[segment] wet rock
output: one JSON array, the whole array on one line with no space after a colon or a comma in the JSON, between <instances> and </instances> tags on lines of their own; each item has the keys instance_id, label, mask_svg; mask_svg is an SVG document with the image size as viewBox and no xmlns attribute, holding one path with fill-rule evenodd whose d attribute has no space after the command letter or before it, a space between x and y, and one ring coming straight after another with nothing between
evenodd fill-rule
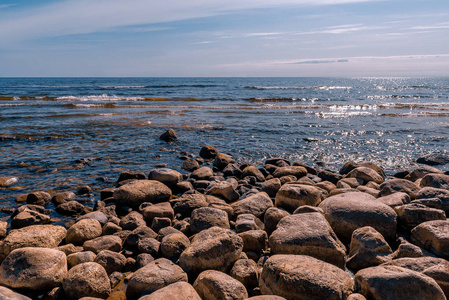
<instances>
[{"instance_id":1,"label":"wet rock","mask_svg":"<svg viewBox=\"0 0 449 300\"><path fill-rule=\"evenodd\" d=\"M176 282L158 290L148 295L139 298L139 300L163 300L174 299L195 300L201 300L201 298L195 290L191 285L185 282Z\"/></svg>"},{"instance_id":2,"label":"wet rock","mask_svg":"<svg viewBox=\"0 0 449 300\"><path fill-rule=\"evenodd\" d=\"M193 159L187 158L183 163L181 169L191 172L198 169L200 165L199 164L195 159Z\"/></svg>"},{"instance_id":3,"label":"wet rock","mask_svg":"<svg viewBox=\"0 0 449 300\"><path fill-rule=\"evenodd\" d=\"M262 294L282 296L287 299L345 299L352 293L353 287L353 281L343 270L335 266L309 256L301 255L274 255L267 260L264 265L259 282L259 286Z\"/></svg>"},{"instance_id":4,"label":"wet rock","mask_svg":"<svg viewBox=\"0 0 449 300\"><path fill-rule=\"evenodd\" d=\"M273 203L269 196L264 192L259 192L239 201L232 203L231 206L233 208L235 217L241 214L252 214L258 218L263 217L264 213L268 208L273 207Z\"/></svg>"},{"instance_id":5,"label":"wet rock","mask_svg":"<svg viewBox=\"0 0 449 300\"><path fill-rule=\"evenodd\" d=\"M67 274L67 268L66 255L62 252L57 250L31 247L26 247L14 250L5 258L0 267L0 284L4 285L11 288L35 290L42 290L47 289L61 285L63 279Z\"/></svg>"},{"instance_id":6,"label":"wet rock","mask_svg":"<svg viewBox=\"0 0 449 300\"><path fill-rule=\"evenodd\" d=\"M391 260L393 252L389 245L385 240L383 236L372 227L366 226L355 230L352 235L348 257L346 264L347 267L352 270L357 270L378 265L387 262Z\"/></svg>"},{"instance_id":7,"label":"wet rock","mask_svg":"<svg viewBox=\"0 0 449 300\"><path fill-rule=\"evenodd\" d=\"M264 221L265 229L268 235L272 235L270 234L275 230L278 223L283 217L290 215L288 212L283 209L282 209L275 207L271 207L266 210L264 217Z\"/></svg>"},{"instance_id":8,"label":"wet rock","mask_svg":"<svg viewBox=\"0 0 449 300\"><path fill-rule=\"evenodd\" d=\"M417 185L410 181L403 179L391 179L381 184L380 189L381 187L380 196L386 196L397 192L401 192L405 193L409 195L411 199L415 199L420 189Z\"/></svg>"},{"instance_id":9,"label":"wet rock","mask_svg":"<svg viewBox=\"0 0 449 300\"><path fill-rule=\"evenodd\" d=\"M147 179L146 175L145 174L141 172L137 172L128 170L129 171L124 171L120 174L118 179L117 182L118 183L129 180L143 180Z\"/></svg>"},{"instance_id":10,"label":"wet rock","mask_svg":"<svg viewBox=\"0 0 449 300\"><path fill-rule=\"evenodd\" d=\"M421 186L424 187L431 187L441 189L449 190L449 175L441 174L427 174L422 178L421 182Z\"/></svg>"},{"instance_id":11,"label":"wet rock","mask_svg":"<svg viewBox=\"0 0 449 300\"><path fill-rule=\"evenodd\" d=\"M393 208L397 206L399 206L410 203L411 200L408 194L402 192L398 192L389 195L377 198L377 200Z\"/></svg>"},{"instance_id":12,"label":"wet rock","mask_svg":"<svg viewBox=\"0 0 449 300\"><path fill-rule=\"evenodd\" d=\"M423 248L429 251L434 253L439 256L449 258L449 220L436 220L422 223L411 230L411 241L418 246Z\"/></svg>"},{"instance_id":13,"label":"wet rock","mask_svg":"<svg viewBox=\"0 0 449 300\"><path fill-rule=\"evenodd\" d=\"M215 158L218 154L219 153L217 149L217 148L214 147L210 145L206 145L202 147L200 151L199 156L205 159L211 159Z\"/></svg>"},{"instance_id":14,"label":"wet rock","mask_svg":"<svg viewBox=\"0 0 449 300\"><path fill-rule=\"evenodd\" d=\"M76 194L79 195L84 195L88 194L92 192L92 188L90 186L86 185L78 187Z\"/></svg>"},{"instance_id":15,"label":"wet rock","mask_svg":"<svg viewBox=\"0 0 449 300\"><path fill-rule=\"evenodd\" d=\"M93 219L82 219L70 227L67 231L66 241L75 245L81 245L85 242L93 239L99 237L102 233L102 229L101 225L97 220Z\"/></svg>"},{"instance_id":16,"label":"wet rock","mask_svg":"<svg viewBox=\"0 0 449 300\"><path fill-rule=\"evenodd\" d=\"M152 262L137 270L128 280L128 287L126 291L126 295L128 299L136 299L143 295L150 294L173 283L180 282L187 282L187 274L178 266L172 262L164 258L160 258Z\"/></svg>"},{"instance_id":17,"label":"wet rock","mask_svg":"<svg viewBox=\"0 0 449 300\"><path fill-rule=\"evenodd\" d=\"M217 271L213 270L208 270L201 273L195 281L193 286L202 299L219 300L225 300L244 299L249 298L245 286L241 282L222 272Z\"/></svg>"},{"instance_id":18,"label":"wet rock","mask_svg":"<svg viewBox=\"0 0 449 300\"><path fill-rule=\"evenodd\" d=\"M235 201L239 199L239 195L236 191L232 183L226 181L222 181L214 184L209 188L205 191L207 195L212 195L223 199L227 202L231 202Z\"/></svg>"},{"instance_id":19,"label":"wet rock","mask_svg":"<svg viewBox=\"0 0 449 300\"><path fill-rule=\"evenodd\" d=\"M239 178L242 176L242 172L239 167L235 164L229 164L223 169L223 173L224 177L234 177Z\"/></svg>"},{"instance_id":20,"label":"wet rock","mask_svg":"<svg viewBox=\"0 0 449 300\"><path fill-rule=\"evenodd\" d=\"M172 142L178 139L178 137L176 133L173 129L170 128L159 137L160 140L163 140L167 142Z\"/></svg>"},{"instance_id":21,"label":"wet rock","mask_svg":"<svg viewBox=\"0 0 449 300\"><path fill-rule=\"evenodd\" d=\"M152 223L154 218L156 217L161 218L165 217L168 218L172 220L174 217L174 211L169 202L164 202L145 207L142 211L142 213L146 222L150 224Z\"/></svg>"},{"instance_id":22,"label":"wet rock","mask_svg":"<svg viewBox=\"0 0 449 300\"><path fill-rule=\"evenodd\" d=\"M167 258L170 259L174 259L179 258L179 257L184 250L190 245L190 241L184 234L180 233L174 233L168 235L163 238L162 239L160 247L162 255Z\"/></svg>"},{"instance_id":23,"label":"wet rock","mask_svg":"<svg viewBox=\"0 0 449 300\"><path fill-rule=\"evenodd\" d=\"M9 300L32 300L32 299L28 297L21 294L17 293L12 290L2 286L0 286L0 299Z\"/></svg>"},{"instance_id":24,"label":"wet rock","mask_svg":"<svg viewBox=\"0 0 449 300\"><path fill-rule=\"evenodd\" d=\"M432 300L445 299L444 293L435 281L431 278L414 271L400 267L392 266L382 266L370 267L357 272L354 278L356 289L368 299L375 299L420 300Z\"/></svg>"},{"instance_id":25,"label":"wet rock","mask_svg":"<svg viewBox=\"0 0 449 300\"><path fill-rule=\"evenodd\" d=\"M251 289L258 286L259 274L258 266L253 260L249 259L240 259L235 262L233 267L230 272L231 277L232 277L239 281L246 287Z\"/></svg>"},{"instance_id":26,"label":"wet rock","mask_svg":"<svg viewBox=\"0 0 449 300\"><path fill-rule=\"evenodd\" d=\"M317 175L320 178L324 181L329 181L333 183L333 184L337 184L338 181L343 178L342 176L329 171L323 170L321 171L319 171Z\"/></svg>"},{"instance_id":27,"label":"wet rock","mask_svg":"<svg viewBox=\"0 0 449 300\"><path fill-rule=\"evenodd\" d=\"M186 272L194 277L198 274L205 270L211 269L225 272L229 270L233 264L239 257L243 248L243 240L236 234L230 230L217 227L213 227L202 231L194 236L189 247L182 253L179 259L179 264Z\"/></svg>"},{"instance_id":28,"label":"wet rock","mask_svg":"<svg viewBox=\"0 0 449 300\"><path fill-rule=\"evenodd\" d=\"M55 225L33 225L22 228L11 230L9 233L0 245L0 253L3 253L6 257L12 250L25 247L33 247L52 248L56 248L66 236L66 230L64 227Z\"/></svg>"},{"instance_id":29,"label":"wet rock","mask_svg":"<svg viewBox=\"0 0 449 300\"><path fill-rule=\"evenodd\" d=\"M114 191L114 199L120 204L130 206L139 206L141 203L146 202L156 203L168 201L172 193L170 189L164 184L158 181L152 180L137 180L124 185L120 187Z\"/></svg>"},{"instance_id":30,"label":"wet rock","mask_svg":"<svg viewBox=\"0 0 449 300\"><path fill-rule=\"evenodd\" d=\"M243 251L246 252L251 251L256 253L260 253L264 249L268 248L268 237L267 233L263 230L250 230L239 233L237 234L242 238L243 242Z\"/></svg>"},{"instance_id":31,"label":"wet rock","mask_svg":"<svg viewBox=\"0 0 449 300\"><path fill-rule=\"evenodd\" d=\"M72 192L70 192L66 191L68 192L64 192L53 194L51 200L55 205L56 205L63 204L61 203L72 201L76 199L76 194Z\"/></svg>"},{"instance_id":32,"label":"wet rock","mask_svg":"<svg viewBox=\"0 0 449 300\"><path fill-rule=\"evenodd\" d=\"M68 216L72 216L86 212L87 212L86 207L80 203L76 201L69 201L61 204L56 207L56 210L59 214Z\"/></svg>"},{"instance_id":33,"label":"wet rock","mask_svg":"<svg viewBox=\"0 0 449 300\"><path fill-rule=\"evenodd\" d=\"M147 253L152 255L153 256L158 256L160 249L160 242L153 238L145 238L143 239L139 239L138 243L137 244L137 249L142 253Z\"/></svg>"},{"instance_id":34,"label":"wet rock","mask_svg":"<svg viewBox=\"0 0 449 300\"><path fill-rule=\"evenodd\" d=\"M337 237L323 215L318 213L304 213L285 217L279 222L276 230L269 236L269 243L272 253L277 254L294 254L309 255L335 265L343 269L345 264L346 256L346 248Z\"/></svg>"},{"instance_id":35,"label":"wet rock","mask_svg":"<svg viewBox=\"0 0 449 300\"><path fill-rule=\"evenodd\" d=\"M430 187L425 187L421 189L417 195L416 199L425 199L436 198L440 200L441 200L442 205L442 209L446 211L447 213L449 210L449 190L441 189Z\"/></svg>"},{"instance_id":36,"label":"wet rock","mask_svg":"<svg viewBox=\"0 0 449 300\"><path fill-rule=\"evenodd\" d=\"M198 180L196 181L204 180L208 181L209 180L214 176L213 170L209 167L205 166L203 166L194 171L190 174L190 178L193 179Z\"/></svg>"},{"instance_id":37,"label":"wet rock","mask_svg":"<svg viewBox=\"0 0 449 300\"><path fill-rule=\"evenodd\" d=\"M101 251L104 250L109 250L115 252L119 252L121 249L122 244L122 240L120 237L113 235L107 235L105 236L101 236L84 242L83 247L85 251L91 251L97 254Z\"/></svg>"},{"instance_id":38,"label":"wet rock","mask_svg":"<svg viewBox=\"0 0 449 300\"><path fill-rule=\"evenodd\" d=\"M219 170L221 171L222 170L229 164L231 164L235 162L233 158L229 155L222 153L218 153L214 160L213 165L215 167Z\"/></svg>"},{"instance_id":39,"label":"wet rock","mask_svg":"<svg viewBox=\"0 0 449 300\"><path fill-rule=\"evenodd\" d=\"M366 226L371 226L384 236L388 240L392 240L396 237L397 216L393 209L379 201L372 196L365 193L350 192L328 197L319 206L324 212L326 218L337 235L343 242L350 241L353 231L358 228Z\"/></svg>"},{"instance_id":40,"label":"wet rock","mask_svg":"<svg viewBox=\"0 0 449 300\"><path fill-rule=\"evenodd\" d=\"M148 179L151 180L155 180L160 182L168 186L168 187L172 187L183 180L182 174L174 170L167 168L157 168L159 169L154 169L149 172Z\"/></svg>"},{"instance_id":41,"label":"wet rock","mask_svg":"<svg viewBox=\"0 0 449 300\"><path fill-rule=\"evenodd\" d=\"M68 299L78 299L84 297L95 297L103 299L107 298L111 292L110 282L107 274L104 268L100 264L93 262L85 262L87 263L82 263L75 266L69 270L68 275L63 282L63 289Z\"/></svg>"},{"instance_id":42,"label":"wet rock","mask_svg":"<svg viewBox=\"0 0 449 300\"><path fill-rule=\"evenodd\" d=\"M293 176L297 178L298 179L308 174L306 168L299 166L283 166L285 167L280 167L276 169L273 173L273 177L280 178L284 176Z\"/></svg>"},{"instance_id":43,"label":"wet rock","mask_svg":"<svg viewBox=\"0 0 449 300\"><path fill-rule=\"evenodd\" d=\"M119 225L121 227L125 230L133 230L138 227L142 226L146 226L146 223L143 217L143 215L136 211L132 211L121 219Z\"/></svg>"},{"instance_id":44,"label":"wet rock","mask_svg":"<svg viewBox=\"0 0 449 300\"><path fill-rule=\"evenodd\" d=\"M370 168L361 166L354 169L349 172L346 176L349 178L359 178L363 180L366 183L370 181L376 182L376 183L380 184L384 181L385 177L381 176L379 173L374 170Z\"/></svg>"},{"instance_id":45,"label":"wet rock","mask_svg":"<svg viewBox=\"0 0 449 300\"><path fill-rule=\"evenodd\" d=\"M441 153L434 153L419 158L417 159L417 163L419 163L429 165L444 165L448 163L449 163L449 155Z\"/></svg>"},{"instance_id":46,"label":"wet rock","mask_svg":"<svg viewBox=\"0 0 449 300\"><path fill-rule=\"evenodd\" d=\"M242 177L249 177L251 176L256 178L256 181L261 182L265 180L265 176L263 174L259 169L254 166L252 166L250 165L243 169L242 173Z\"/></svg>"},{"instance_id":47,"label":"wet rock","mask_svg":"<svg viewBox=\"0 0 449 300\"><path fill-rule=\"evenodd\" d=\"M444 211L439 209L430 208L421 204L415 203L412 203L404 205L395 207L394 209L398 216L398 223L407 229L410 229L424 222L434 220L446 220L446 215Z\"/></svg>"},{"instance_id":48,"label":"wet rock","mask_svg":"<svg viewBox=\"0 0 449 300\"><path fill-rule=\"evenodd\" d=\"M29 194L28 193L27 200L26 200L28 204L33 204L45 206L47 204L51 201L51 197L49 193L42 191L36 191Z\"/></svg>"},{"instance_id":49,"label":"wet rock","mask_svg":"<svg viewBox=\"0 0 449 300\"><path fill-rule=\"evenodd\" d=\"M441 288L446 296L447 298L449 295L449 262L443 259L434 257L420 257L416 258L404 258L396 259L390 262L383 264L383 266L395 266L404 268L415 271L428 276L434 279Z\"/></svg>"},{"instance_id":50,"label":"wet rock","mask_svg":"<svg viewBox=\"0 0 449 300\"><path fill-rule=\"evenodd\" d=\"M126 257L123 255L119 253L107 250L101 250L96 256L94 260L94 262L95 262L101 265L106 270L107 274L111 274L118 271L119 272L124 268L126 261Z\"/></svg>"},{"instance_id":51,"label":"wet rock","mask_svg":"<svg viewBox=\"0 0 449 300\"><path fill-rule=\"evenodd\" d=\"M50 222L50 217L47 215L31 210L27 209L17 214L11 221L11 227L12 229L16 229L32 225L40 225L45 224Z\"/></svg>"},{"instance_id":52,"label":"wet rock","mask_svg":"<svg viewBox=\"0 0 449 300\"><path fill-rule=\"evenodd\" d=\"M18 177L10 176L6 176L8 177L0 177L0 187L7 187L11 186L15 184L19 181Z\"/></svg>"},{"instance_id":53,"label":"wet rock","mask_svg":"<svg viewBox=\"0 0 449 300\"><path fill-rule=\"evenodd\" d=\"M69 269L79 264L88 262L92 262L96 259L96 254L91 251L82 251L80 252L74 253L67 256L67 261Z\"/></svg>"},{"instance_id":54,"label":"wet rock","mask_svg":"<svg viewBox=\"0 0 449 300\"><path fill-rule=\"evenodd\" d=\"M281 207L288 211L293 211L300 206L305 205L317 206L321 201L321 195L320 191L316 188L312 186L292 183L294 184L286 184L281 187L276 195L275 202L276 207Z\"/></svg>"},{"instance_id":55,"label":"wet rock","mask_svg":"<svg viewBox=\"0 0 449 300\"><path fill-rule=\"evenodd\" d=\"M96 220L102 225L106 224L108 222L108 218L105 213L104 213L100 211L94 211L89 213L88 213L77 218L76 221L77 222L84 219L94 219Z\"/></svg>"},{"instance_id":56,"label":"wet rock","mask_svg":"<svg viewBox=\"0 0 449 300\"><path fill-rule=\"evenodd\" d=\"M250 214L240 214L242 215L238 215L235 224L235 230L238 234L239 233L251 230L256 230L260 229L260 228L257 221L258 220L254 215ZM260 225L262 225L260 220Z\"/></svg>"},{"instance_id":57,"label":"wet rock","mask_svg":"<svg viewBox=\"0 0 449 300\"><path fill-rule=\"evenodd\" d=\"M172 206L175 213L176 214L180 214L184 217L190 217L191 214L194 209L202 207L207 207L208 203L206 199L206 196L202 194L185 194L176 199L171 200L170 203Z\"/></svg>"},{"instance_id":58,"label":"wet rock","mask_svg":"<svg viewBox=\"0 0 449 300\"><path fill-rule=\"evenodd\" d=\"M230 229L228 215L225 211L216 208L208 207L202 207L194 210L191 215L191 229L193 233L197 233L203 230L216 226L228 229Z\"/></svg>"},{"instance_id":59,"label":"wet rock","mask_svg":"<svg viewBox=\"0 0 449 300\"><path fill-rule=\"evenodd\" d=\"M127 244L132 247L137 247L139 240L147 238L156 238L157 234L150 228L146 226L142 226L135 229L127 236L126 241Z\"/></svg>"},{"instance_id":60,"label":"wet rock","mask_svg":"<svg viewBox=\"0 0 449 300\"><path fill-rule=\"evenodd\" d=\"M438 174L442 174L444 173L440 170L436 168L428 166L423 166L416 169L415 169L407 175L406 174L405 179L415 182L417 180L424 177L425 175L433 173Z\"/></svg>"}]
</instances>

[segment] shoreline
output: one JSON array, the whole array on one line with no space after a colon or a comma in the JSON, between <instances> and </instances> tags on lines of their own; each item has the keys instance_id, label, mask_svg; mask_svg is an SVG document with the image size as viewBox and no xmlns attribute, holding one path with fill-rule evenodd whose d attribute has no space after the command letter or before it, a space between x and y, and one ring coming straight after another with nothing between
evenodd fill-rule
<instances>
[{"instance_id":1,"label":"shoreline","mask_svg":"<svg viewBox=\"0 0 449 300\"><path fill-rule=\"evenodd\" d=\"M292 292L298 284L310 287L294 293L309 293L324 299L335 293L341 295L339 299L362 299L371 297L373 292L385 298L400 289L406 295L420 292L399 283L386 290L381 287L388 282L383 273L393 272L397 278L404 278L425 286L424 291L436 300L449 295L449 272L445 240L449 233L438 229L447 227L446 214L449 210L449 172L445 154L429 156L418 160L425 163L412 170L399 172L387 178L382 168L371 162L347 162L336 173L280 158L269 158L260 166L242 162L235 164L235 159L212 146L204 146L197 155L180 157L183 162L178 168L169 168L162 162L147 173L123 170L114 186L98 188L84 185L75 189L59 191L52 194L37 190L18 198L18 208L6 211L11 215L0 222L0 250L2 263L0 270L0 295L10 293L10 289L32 298L65 299L83 296L120 299L154 299L187 293L195 299L209 299L208 293L232 293L237 300L272 293L286 299L294 299ZM425 261L427 265L446 270L442 279L433 273L413 267ZM0 177L0 184L12 189L21 183L13 177ZM330 288L327 284L329 274L338 274L339 279ZM168 141L178 139L173 131L162 137ZM54 210L67 219L64 223L54 219ZM441 163L445 173L428 164ZM155 285L155 279L162 276L164 285ZM20 261L26 260L27 273L22 273L24 266ZM88 269L95 269L95 275L88 276ZM80 160L78 164L89 164L90 160ZM216 287L213 292L207 287L213 283ZM53 257L47 261L41 261L43 256ZM288 264L300 269L285 269Z\"/></svg>"}]
</instances>

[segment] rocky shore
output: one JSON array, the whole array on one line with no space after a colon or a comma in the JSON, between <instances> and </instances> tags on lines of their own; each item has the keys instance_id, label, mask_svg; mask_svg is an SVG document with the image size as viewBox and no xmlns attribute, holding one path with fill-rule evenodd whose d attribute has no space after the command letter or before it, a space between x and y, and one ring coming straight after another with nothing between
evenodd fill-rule
<instances>
[{"instance_id":1,"label":"rocky shore","mask_svg":"<svg viewBox=\"0 0 449 300\"><path fill-rule=\"evenodd\" d=\"M78 194L89 192L90 186L51 195L44 191L34 191L26 196L26 202L12 213L8 220L0 221L0 299L135 299L146 300L189 299L193 300L234 299L274 300L287 299L408 299L430 300L447 299L449 292L449 222L445 217L449 209L449 174L429 165L436 160L428 156L419 168L399 172L389 179L380 166L368 161L348 162L337 172L322 170L280 158L268 158L262 166L237 162L231 157L206 144L197 155L185 156L179 171L162 167L151 170L146 174L130 170L121 173L115 186L101 190L93 209L76 200ZM57 213L74 218L68 227L52 224L48 203L53 203ZM4 186L16 185L18 178L2 177L0 182ZM176 140L172 132L164 137L167 141Z\"/></svg>"}]
</instances>

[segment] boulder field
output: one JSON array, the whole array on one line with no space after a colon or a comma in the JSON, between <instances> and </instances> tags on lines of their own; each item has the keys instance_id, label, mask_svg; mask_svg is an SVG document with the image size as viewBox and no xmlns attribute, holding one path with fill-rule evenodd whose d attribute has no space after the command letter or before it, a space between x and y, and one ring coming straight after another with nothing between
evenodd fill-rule
<instances>
[{"instance_id":1,"label":"boulder field","mask_svg":"<svg viewBox=\"0 0 449 300\"><path fill-rule=\"evenodd\" d=\"M422 300L448 299L449 291L449 222L445 217L449 207L449 175L434 167L424 166L387 176L381 167L369 161L347 162L337 171L319 169L282 158L269 158L261 165L243 162L207 144L195 155L184 157L184 162L177 170L164 167L148 170L147 174L130 170L121 172L115 185L101 190L92 209L76 198L83 192L93 192L89 185L77 190L60 192L36 191L19 196L23 204L0 222L0 299L34 299L57 300L72 299L149 300L153 299L230 300L246 299L261 300L329 299ZM73 221L62 225L51 218L52 208ZM1 186L14 185L13 179L2 177ZM162 139L176 141L172 133Z\"/></svg>"}]
</instances>

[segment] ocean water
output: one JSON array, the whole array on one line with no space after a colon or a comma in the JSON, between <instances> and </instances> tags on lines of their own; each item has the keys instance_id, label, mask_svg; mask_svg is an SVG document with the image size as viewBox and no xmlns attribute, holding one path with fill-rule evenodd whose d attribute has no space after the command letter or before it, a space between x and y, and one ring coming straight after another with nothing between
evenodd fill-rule
<instances>
[{"instance_id":1,"label":"ocean water","mask_svg":"<svg viewBox=\"0 0 449 300\"><path fill-rule=\"evenodd\" d=\"M96 190L113 184L123 169L147 172L157 164L166 163L168 167L180 170L182 161L179 157L185 154L198 154L202 145L210 144L242 161L260 164L268 157L282 157L321 168L336 171L348 160L370 160L382 166L389 174L416 166L415 160L425 154L448 151L449 133L449 78L0 78L0 176L17 176L21 179L15 188L0 190L0 200L3 205L10 205L17 195L37 190L66 191L87 183ZM167 128L173 128L180 139L170 145L157 139ZM90 159L89 163L79 165L76 161L85 158Z\"/></svg>"}]
</instances>

